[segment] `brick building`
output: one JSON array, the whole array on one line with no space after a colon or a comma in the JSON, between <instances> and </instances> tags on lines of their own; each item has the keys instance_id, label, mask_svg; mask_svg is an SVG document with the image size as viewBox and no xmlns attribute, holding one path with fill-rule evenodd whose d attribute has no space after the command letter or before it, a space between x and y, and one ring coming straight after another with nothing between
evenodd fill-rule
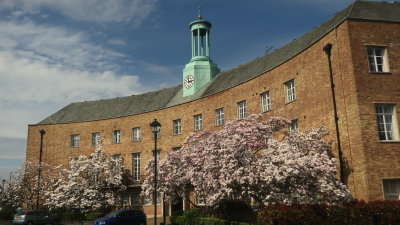
<instances>
[{"instance_id":1,"label":"brick building","mask_svg":"<svg viewBox=\"0 0 400 225\"><path fill-rule=\"evenodd\" d=\"M30 160L39 158L40 135L39 130L44 129L42 160L55 165L68 166L69 158L94 152L93 139L99 132L105 136L104 147L108 153L123 158L134 180L121 204L142 205L147 213L151 214L152 204L140 198L140 188L146 162L152 157L153 141L149 123L156 118L162 125L158 146L160 157L164 158L169 151L179 149L188 133L203 129L220 129L227 120L235 120L254 113L263 113L264 117L281 116L292 120L291 128L301 130L324 126L331 131L330 139L337 140L333 148L338 160L342 178L355 198L364 200L399 199L400 189L400 138L399 133L400 77L400 2L381 2L355 1L354 3L319 26L283 47L267 55L227 71L220 72L217 65L212 62L209 53L209 31L212 24L200 18L190 24L192 35L192 58L183 71L183 85L138 95L95 101L72 103L37 124L29 125L26 159Z\"/></svg>"}]
</instances>

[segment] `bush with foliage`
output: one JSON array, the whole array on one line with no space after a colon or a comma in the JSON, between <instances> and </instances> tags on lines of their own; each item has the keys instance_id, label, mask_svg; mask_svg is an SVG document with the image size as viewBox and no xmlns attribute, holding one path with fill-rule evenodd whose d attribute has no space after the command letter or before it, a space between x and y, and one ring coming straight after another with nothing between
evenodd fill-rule
<instances>
[{"instance_id":1,"label":"bush with foliage","mask_svg":"<svg viewBox=\"0 0 400 225\"><path fill-rule=\"evenodd\" d=\"M0 210L0 220L12 220L14 215L16 214L16 211L12 209L4 209Z\"/></svg>"},{"instance_id":2,"label":"bush with foliage","mask_svg":"<svg viewBox=\"0 0 400 225\"><path fill-rule=\"evenodd\" d=\"M224 220L216 218L212 218L196 217L192 219L191 223L188 224L186 218L183 216L174 216L169 218L172 225L251 225L250 223L235 221Z\"/></svg>"},{"instance_id":3,"label":"bush with foliage","mask_svg":"<svg viewBox=\"0 0 400 225\"><path fill-rule=\"evenodd\" d=\"M103 213L99 212L95 212L91 213L87 213L85 216L85 220L88 221L92 221L97 219L101 217L102 215L103 217Z\"/></svg>"},{"instance_id":4,"label":"bush with foliage","mask_svg":"<svg viewBox=\"0 0 400 225\"><path fill-rule=\"evenodd\" d=\"M322 205L297 205L289 206L285 205L273 206L267 206L260 209L258 216L259 225L341 225L345 224L360 225L396 225L400 224L400 201L379 201L367 203L360 201L355 201L341 206L337 205L332 206Z\"/></svg>"},{"instance_id":5,"label":"bush with foliage","mask_svg":"<svg viewBox=\"0 0 400 225\"><path fill-rule=\"evenodd\" d=\"M233 200L227 199L226 200L222 200L212 212L213 216L225 220L227 220L245 222L255 222L256 218L256 214L251 207L251 206L242 200L237 199Z\"/></svg>"}]
</instances>

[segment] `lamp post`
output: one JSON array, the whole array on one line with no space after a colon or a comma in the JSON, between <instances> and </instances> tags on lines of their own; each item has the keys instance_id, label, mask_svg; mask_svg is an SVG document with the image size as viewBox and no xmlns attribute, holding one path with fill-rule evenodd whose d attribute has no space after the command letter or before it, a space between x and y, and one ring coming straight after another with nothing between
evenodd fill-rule
<instances>
[{"instance_id":1,"label":"lamp post","mask_svg":"<svg viewBox=\"0 0 400 225\"><path fill-rule=\"evenodd\" d=\"M37 194L36 209L39 209L39 205L40 187L41 171L42 154L43 141L43 137L45 133L45 130L41 129L39 132L41 136L40 137L40 143L39 160L38 176L37 189Z\"/></svg>"},{"instance_id":2,"label":"lamp post","mask_svg":"<svg viewBox=\"0 0 400 225\"><path fill-rule=\"evenodd\" d=\"M153 133L154 139L154 193L153 197L154 203L154 225L156 225L157 221L157 137L160 130L161 125L155 118L154 121L149 124Z\"/></svg>"}]
</instances>

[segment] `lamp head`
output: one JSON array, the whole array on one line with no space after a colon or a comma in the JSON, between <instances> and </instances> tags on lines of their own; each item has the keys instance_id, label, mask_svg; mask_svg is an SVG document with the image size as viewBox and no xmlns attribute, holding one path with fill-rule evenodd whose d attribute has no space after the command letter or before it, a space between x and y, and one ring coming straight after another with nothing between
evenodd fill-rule
<instances>
[{"instance_id":1,"label":"lamp head","mask_svg":"<svg viewBox=\"0 0 400 225\"><path fill-rule=\"evenodd\" d=\"M161 125L155 118L153 122L149 124L153 133L160 132L160 129Z\"/></svg>"}]
</instances>

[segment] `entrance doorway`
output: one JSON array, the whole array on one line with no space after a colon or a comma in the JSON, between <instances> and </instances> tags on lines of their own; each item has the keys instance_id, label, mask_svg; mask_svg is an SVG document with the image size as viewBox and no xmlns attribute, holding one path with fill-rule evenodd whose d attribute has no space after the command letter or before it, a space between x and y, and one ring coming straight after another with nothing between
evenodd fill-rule
<instances>
[{"instance_id":1,"label":"entrance doorway","mask_svg":"<svg viewBox=\"0 0 400 225\"><path fill-rule=\"evenodd\" d=\"M183 209L183 198L181 197L177 197L179 198L174 199L171 204L171 216L175 216L182 215Z\"/></svg>"}]
</instances>

